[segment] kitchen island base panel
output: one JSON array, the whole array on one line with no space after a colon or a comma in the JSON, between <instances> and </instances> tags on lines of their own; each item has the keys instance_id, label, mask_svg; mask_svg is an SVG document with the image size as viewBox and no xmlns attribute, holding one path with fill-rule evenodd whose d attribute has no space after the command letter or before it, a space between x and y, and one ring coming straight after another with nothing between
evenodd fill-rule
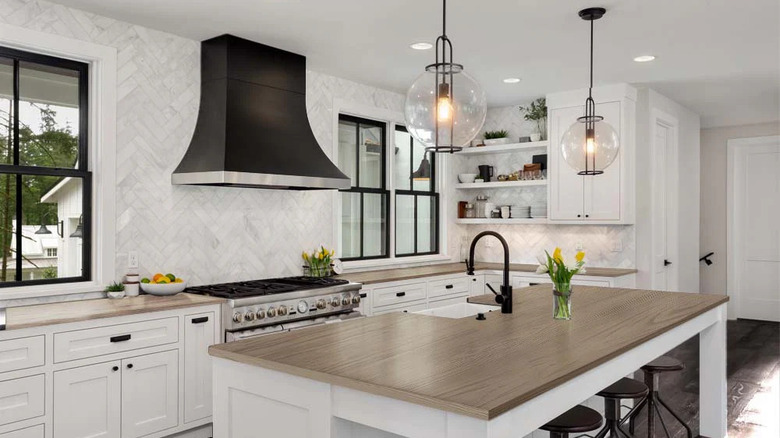
<instances>
[{"instance_id":1,"label":"kitchen island base panel","mask_svg":"<svg viewBox=\"0 0 780 438\"><path fill-rule=\"evenodd\" d=\"M515 438L531 434L541 425L587 399L600 390L699 333L701 361L700 368L701 408L700 427L703 435L723 438L726 434L726 399L725 304L710 310L587 371L490 420L472 417L407 401L375 394L217 357L213 357L215 390L214 407L214 436L218 438L245 438L257 436L258 429L279 438L353 438L351 428L343 420L365 425L377 430L376 436L383 438L398 435L411 438Z\"/></svg>"}]
</instances>

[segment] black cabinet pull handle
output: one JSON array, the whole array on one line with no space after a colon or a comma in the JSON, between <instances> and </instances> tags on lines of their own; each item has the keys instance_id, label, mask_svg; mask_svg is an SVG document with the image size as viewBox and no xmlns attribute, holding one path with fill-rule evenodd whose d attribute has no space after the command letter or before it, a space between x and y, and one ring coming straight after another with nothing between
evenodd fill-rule
<instances>
[{"instance_id":1,"label":"black cabinet pull handle","mask_svg":"<svg viewBox=\"0 0 780 438\"><path fill-rule=\"evenodd\" d=\"M395 294L397 295L395 296L400 297L404 297L406 294L406 292L399 292Z\"/></svg>"},{"instance_id":2,"label":"black cabinet pull handle","mask_svg":"<svg viewBox=\"0 0 780 438\"><path fill-rule=\"evenodd\" d=\"M192 318L192 324L200 324L205 323L209 321L209 317L205 316L205 317Z\"/></svg>"},{"instance_id":3,"label":"black cabinet pull handle","mask_svg":"<svg viewBox=\"0 0 780 438\"><path fill-rule=\"evenodd\" d=\"M113 371L115 372L119 370L119 367L117 366L113 366L112 368L112 372Z\"/></svg>"},{"instance_id":4,"label":"black cabinet pull handle","mask_svg":"<svg viewBox=\"0 0 780 438\"><path fill-rule=\"evenodd\" d=\"M359 298L367 298L367 293L362 293L358 295L361 297Z\"/></svg>"},{"instance_id":5,"label":"black cabinet pull handle","mask_svg":"<svg viewBox=\"0 0 780 438\"><path fill-rule=\"evenodd\" d=\"M451 285L446 285L445 288L448 289L452 289L454 286L450 284Z\"/></svg>"},{"instance_id":6,"label":"black cabinet pull handle","mask_svg":"<svg viewBox=\"0 0 780 438\"><path fill-rule=\"evenodd\" d=\"M528 286L535 286L540 284L541 283L536 283L532 282L528 284L530 285Z\"/></svg>"},{"instance_id":7,"label":"black cabinet pull handle","mask_svg":"<svg viewBox=\"0 0 780 438\"><path fill-rule=\"evenodd\" d=\"M129 334L125 334L127 335L123 335L115 336L110 338L110 342L114 343L118 342L122 342L127 341L131 339L131 335Z\"/></svg>"},{"instance_id":8,"label":"black cabinet pull handle","mask_svg":"<svg viewBox=\"0 0 780 438\"><path fill-rule=\"evenodd\" d=\"M127 364L127 368L130 369L134 368L133 367L133 364L131 363L129 364Z\"/></svg>"}]
</instances>

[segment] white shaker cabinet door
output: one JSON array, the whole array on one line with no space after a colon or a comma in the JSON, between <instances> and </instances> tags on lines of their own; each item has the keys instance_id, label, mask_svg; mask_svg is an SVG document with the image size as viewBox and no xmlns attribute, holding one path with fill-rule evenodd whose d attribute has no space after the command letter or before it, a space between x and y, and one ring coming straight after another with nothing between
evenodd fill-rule
<instances>
[{"instance_id":1,"label":"white shaker cabinet door","mask_svg":"<svg viewBox=\"0 0 780 438\"><path fill-rule=\"evenodd\" d=\"M178 422L178 351L173 350L122 360L122 438L136 438L177 426Z\"/></svg>"},{"instance_id":2,"label":"white shaker cabinet door","mask_svg":"<svg viewBox=\"0 0 780 438\"><path fill-rule=\"evenodd\" d=\"M563 158L560 145L564 134L573 123L584 114L584 107L578 106L565 108L553 109L550 115L550 141L548 169L550 195L550 220L557 221L584 221L583 197L584 193L584 177L578 174Z\"/></svg>"},{"instance_id":3,"label":"white shaker cabinet door","mask_svg":"<svg viewBox=\"0 0 780 438\"><path fill-rule=\"evenodd\" d=\"M628 195L621 192L622 188L621 181L622 173L621 160L619 151L618 156L610 166L605 169L603 174L585 178L584 195L584 212L586 220L597 221L621 221L621 207L622 203L621 196ZM621 121L621 102L606 102L598 105L597 110L598 114L604 117L604 121L610 124L616 132L620 133Z\"/></svg>"},{"instance_id":4,"label":"white shaker cabinet door","mask_svg":"<svg viewBox=\"0 0 780 438\"><path fill-rule=\"evenodd\" d=\"M211 362L208 352L208 347L214 343L215 331L215 316L213 312L185 316L184 337L185 335L184 358L184 422L186 423L211 416L212 412L212 379Z\"/></svg>"},{"instance_id":5,"label":"white shaker cabinet door","mask_svg":"<svg viewBox=\"0 0 780 438\"><path fill-rule=\"evenodd\" d=\"M53 404L53 433L58 438L115 438L120 436L121 413L120 404L121 371L119 361L115 361L54 372Z\"/></svg>"}]
</instances>

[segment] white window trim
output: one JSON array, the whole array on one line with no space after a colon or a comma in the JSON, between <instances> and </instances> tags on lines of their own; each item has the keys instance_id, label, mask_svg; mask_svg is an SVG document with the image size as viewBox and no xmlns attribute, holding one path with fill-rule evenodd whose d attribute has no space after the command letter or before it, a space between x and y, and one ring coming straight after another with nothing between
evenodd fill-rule
<instances>
[{"instance_id":1,"label":"white window trim","mask_svg":"<svg viewBox=\"0 0 780 438\"><path fill-rule=\"evenodd\" d=\"M391 201L388 216L388 230L390 243L388 250L389 258L347 261L342 264L346 272L364 269L374 269L383 267L452 261L452 257L448 254L447 223L446 216L447 196L446 184L447 160L440 154L436 160L436 185L439 196L439 254L430 255L395 257L395 203ZM333 138L332 161L338 164L339 140L338 130L339 124L339 115L344 114L389 123L386 132L386 140L387 168L385 174L386 178L385 185L389 187L394 174L394 163L393 156L390 152L394 143L395 125L405 125L405 121L402 113L339 99L334 99L333 106ZM341 242L341 198L338 191L334 193L333 200L333 232L337 256L342 253Z\"/></svg>"},{"instance_id":2,"label":"white window trim","mask_svg":"<svg viewBox=\"0 0 780 438\"><path fill-rule=\"evenodd\" d=\"M116 203L115 198L116 176L117 52L115 48L69 38L16 26L0 24L0 45L21 50L89 63L89 123L88 140L89 170L93 172L92 215L93 230L92 247L92 281L45 285L36 285L0 288L0 300L42 297L100 291L110 282L114 280L116 251Z\"/></svg>"}]
</instances>

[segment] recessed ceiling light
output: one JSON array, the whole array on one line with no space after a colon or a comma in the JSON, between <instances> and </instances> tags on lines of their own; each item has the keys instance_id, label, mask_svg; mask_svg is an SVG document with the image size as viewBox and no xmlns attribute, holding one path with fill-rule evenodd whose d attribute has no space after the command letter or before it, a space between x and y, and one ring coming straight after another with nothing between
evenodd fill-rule
<instances>
[{"instance_id":1,"label":"recessed ceiling light","mask_svg":"<svg viewBox=\"0 0 780 438\"><path fill-rule=\"evenodd\" d=\"M634 58L634 61L637 62L641 63L648 62L655 60L655 56L651 55L641 55L643 56L638 56Z\"/></svg>"},{"instance_id":2,"label":"recessed ceiling light","mask_svg":"<svg viewBox=\"0 0 780 438\"><path fill-rule=\"evenodd\" d=\"M432 44L425 42L417 42L419 43L414 43L410 45L411 48L415 50L428 50L432 48Z\"/></svg>"},{"instance_id":3,"label":"recessed ceiling light","mask_svg":"<svg viewBox=\"0 0 780 438\"><path fill-rule=\"evenodd\" d=\"M512 77L513 78L509 78L503 79L503 82L509 84L513 84L518 83L522 80L520 78L516 78Z\"/></svg>"}]
</instances>

